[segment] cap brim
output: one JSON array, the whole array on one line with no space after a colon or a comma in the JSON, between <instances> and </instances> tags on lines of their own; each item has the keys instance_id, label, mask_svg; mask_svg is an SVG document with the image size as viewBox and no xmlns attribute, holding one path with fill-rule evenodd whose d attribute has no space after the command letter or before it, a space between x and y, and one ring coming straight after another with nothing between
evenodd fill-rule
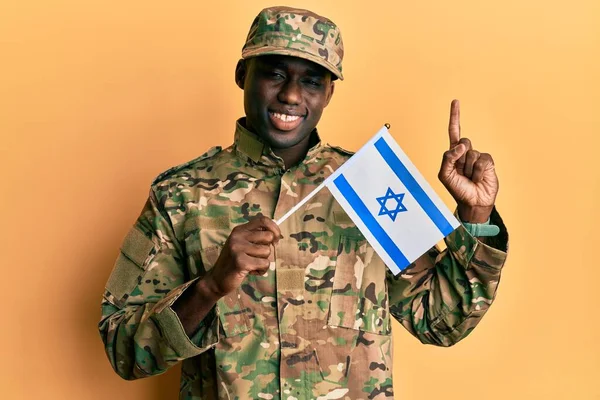
<instances>
[{"instance_id":1,"label":"cap brim","mask_svg":"<svg viewBox=\"0 0 600 400\"><path fill-rule=\"evenodd\" d=\"M333 74L337 78L343 81L343 74L332 64L320 57L310 53L297 49L289 48L283 49L279 47L269 46L265 46L249 50L247 49L242 52L242 58L246 59L258 56L269 55L282 55L298 57L311 61L325 68Z\"/></svg>"}]
</instances>

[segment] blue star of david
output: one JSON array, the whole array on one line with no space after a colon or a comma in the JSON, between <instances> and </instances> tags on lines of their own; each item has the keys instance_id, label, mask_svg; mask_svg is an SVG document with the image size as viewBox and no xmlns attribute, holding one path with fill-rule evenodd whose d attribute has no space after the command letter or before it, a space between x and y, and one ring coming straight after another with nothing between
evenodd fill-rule
<instances>
[{"instance_id":1,"label":"blue star of david","mask_svg":"<svg viewBox=\"0 0 600 400\"><path fill-rule=\"evenodd\" d=\"M398 213L401 212L407 211L406 207L401 203L405 195L404 193L396 194L388 187L386 194L384 196L376 198L381 207L378 215L388 215L394 222ZM387 208L387 201L392 199L396 201L396 207L391 210Z\"/></svg>"}]
</instances>

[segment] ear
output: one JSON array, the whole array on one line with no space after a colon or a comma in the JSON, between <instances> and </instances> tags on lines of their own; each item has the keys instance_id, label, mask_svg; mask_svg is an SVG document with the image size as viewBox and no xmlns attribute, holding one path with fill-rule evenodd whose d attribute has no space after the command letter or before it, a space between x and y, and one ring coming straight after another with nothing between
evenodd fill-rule
<instances>
[{"instance_id":1,"label":"ear","mask_svg":"<svg viewBox=\"0 0 600 400\"><path fill-rule=\"evenodd\" d=\"M330 83L329 89L327 95L325 106L326 107L329 103L334 93L335 87L335 81L332 80Z\"/></svg>"},{"instance_id":2,"label":"ear","mask_svg":"<svg viewBox=\"0 0 600 400\"><path fill-rule=\"evenodd\" d=\"M245 80L247 69L246 62L244 59L240 59L237 64L236 66L235 73L235 81L238 87L242 89L243 91L244 87Z\"/></svg>"}]
</instances>

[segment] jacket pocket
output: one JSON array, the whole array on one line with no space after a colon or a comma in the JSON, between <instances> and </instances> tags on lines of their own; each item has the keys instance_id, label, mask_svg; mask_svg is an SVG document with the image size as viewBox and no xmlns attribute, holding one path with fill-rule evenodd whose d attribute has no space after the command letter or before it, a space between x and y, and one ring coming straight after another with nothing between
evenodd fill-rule
<instances>
[{"instance_id":1,"label":"jacket pocket","mask_svg":"<svg viewBox=\"0 0 600 400\"><path fill-rule=\"evenodd\" d=\"M390 335L391 331L388 304L388 296L386 282L386 267L362 235L354 236L341 236L338 251L333 283L328 320L328 325L353 329L361 331L383 335Z\"/></svg>"},{"instance_id":2,"label":"jacket pocket","mask_svg":"<svg viewBox=\"0 0 600 400\"><path fill-rule=\"evenodd\" d=\"M220 250L230 233L230 230L225 218L212 219L201 215L190 216L184 223L183 238L187 267L190 279L203 275L212 268L216 258L206 257L202 252L209 251L214 247L220 248L216 255L218 257Z\"/></svg>"},{"instance_id":3,"label":"jacket pocket","mask_svg":"<svg viewBox=\"0 0 600 400\"><path fill-rule=\"evenodd\" d=\"M119 255L106 285L106 289L114 301L119 304L125 301L139 283L140 276L144 273L157 251L158 246L142 232L138 228L134 226L130 230L125 238L121 247Z\"/></svg>"},{"instance_id":4,"label":"jacket pocket","mask_svg":"<svg viewBox=\"0 0 600 400\"><path fill-rule=\"evenodd\" d=\"M241 289L239 288L218 300L217 305L217 314L219 317L223 331L226 337L232 337L241 334L250 330L251 324L250 320L253 316L251 309L244 304ZM220 254L222 246L218 245L201 250L202 263L207 271L212 269Z\"/></svg>"}]
</instances>

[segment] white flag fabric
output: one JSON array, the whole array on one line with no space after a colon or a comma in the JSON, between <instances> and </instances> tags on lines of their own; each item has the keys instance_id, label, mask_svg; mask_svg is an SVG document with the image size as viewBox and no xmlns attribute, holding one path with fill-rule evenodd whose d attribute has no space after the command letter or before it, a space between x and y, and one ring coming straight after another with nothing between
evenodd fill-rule
<instances>
[{"instance_id":1,"label":"white flag fabric","mask_svg":"<svg viewBox=\"0 0 600 400\"><path fill-rule=\"evenodd\" d=\"M360 230L394 275L399 273L432 247L458 227L459 223L388 132L384 126L375 136L324 182L333 195Z\"/></svg>"}]
</instances>

